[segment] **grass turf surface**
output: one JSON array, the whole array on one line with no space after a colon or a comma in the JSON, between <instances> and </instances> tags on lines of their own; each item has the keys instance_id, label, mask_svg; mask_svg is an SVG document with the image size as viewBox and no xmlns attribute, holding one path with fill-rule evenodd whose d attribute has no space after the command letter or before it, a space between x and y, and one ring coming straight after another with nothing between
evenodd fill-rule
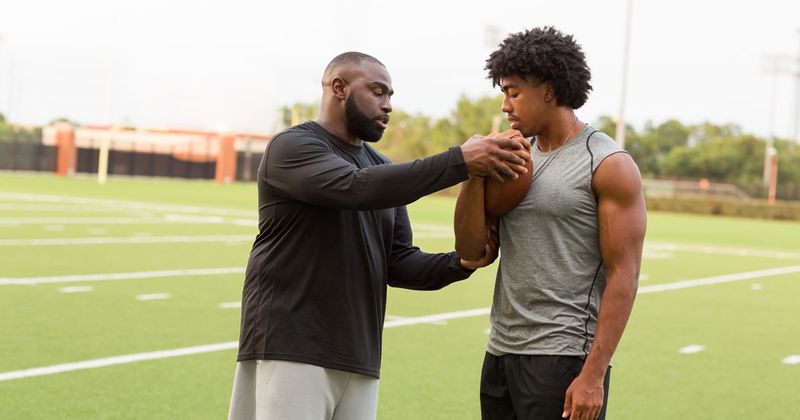
<instances>
[{"instance_id":1,"label":"grass turf surface","mask_svg":"<svg viewBox=\"0 0 800 420\"><path fill-rule=\"evenodd\" d=\"M781 363L785 357L800 353L799 307L800 275L796 273L640 295L614 362L608 415L609 419L707 419L800 417L796 393L800 377L800 366ZM218 185L208 182L112 178L105 187L88 178L56 179L52 175L0 174L0 279L244 266L251 243L246 240L175 243L74 245L1 245L5 239L190 236L197 235L255 235L256 188L254 184ZM233 341L238 338L239 310L221 308L219 304L240 300L243 274L216 275L0 286L0 373L100 358ZM67 418L225 418L234 368L235 349L33 377L0 381L0 418L18 419ZM385 329L379 419L479 419L477 391L488 326L486 315ZM650 213L642 286L800 264L800 224L796 223ZM390 289L387 315L410 317L488 307L492 299L494 266L436 293ZM431 252L452 250L450 232L453 199L431 196L409 206L419 246ZM781 259L767 253L753 256L735 255L740 249L787 252ZM121 217L148 224L100 224L104 219ZM169 293L169 300L138 301L137 295ZM208 220L175 222L174 215L216 217ZM92 286L88 293L61 293L63 287ZM700 353L682 354L677 350L689 345L705 346ZM665 252L664 244L684 245ZM63 219L90 218L82 224ZM711 246L701 252L696 245ZM249 219L250 225L235 222Z\"/></svg>"}]
</instances>

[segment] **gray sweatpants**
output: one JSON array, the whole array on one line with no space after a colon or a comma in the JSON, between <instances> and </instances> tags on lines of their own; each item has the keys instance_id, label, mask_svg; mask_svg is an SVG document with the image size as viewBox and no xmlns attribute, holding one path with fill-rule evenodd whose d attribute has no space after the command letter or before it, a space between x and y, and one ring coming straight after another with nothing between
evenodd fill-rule
<instances>
[{"instance_id":1,"label":"gray sweatpants","mask_svg":"<svg viewBox=\"0 0 800 420\"><path fill-rule=\"evenodd\" d=\"M232 420L375 420L377 413L377 404L379 379L376 378L308 364L273 360L251 360L237 363L228 418Z\"/></svg>"}]
</instances>

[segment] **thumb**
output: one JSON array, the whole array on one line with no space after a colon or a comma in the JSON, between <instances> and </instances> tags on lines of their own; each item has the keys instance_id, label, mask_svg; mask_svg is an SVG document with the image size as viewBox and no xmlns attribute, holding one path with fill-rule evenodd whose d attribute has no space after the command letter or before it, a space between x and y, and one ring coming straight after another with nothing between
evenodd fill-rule
<instances>
[{"instance_id":1,"label":"thumb","mask_svg":"<svg viewBox=\"0 0 800 420\"><path fill-rule=\"evenodd\" d=\"M562 414L562 418L566 419L570 417L571 413L572 403L572 390L573 389L569 388L566 392L564 406L564 410Z\"/></svg>"}]
</instances>

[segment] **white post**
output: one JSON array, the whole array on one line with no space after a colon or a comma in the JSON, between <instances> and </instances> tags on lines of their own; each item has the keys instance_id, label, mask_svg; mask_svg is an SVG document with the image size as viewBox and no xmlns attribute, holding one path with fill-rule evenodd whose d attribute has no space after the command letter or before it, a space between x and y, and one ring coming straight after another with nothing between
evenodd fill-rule
<instances>
[{"instance_id":1,"label":"white post","mask_svg":"<svg viewBox=\"0 0 800 420\"><path fill-rule=\"evenodd\" d=\"M119 130L119 126L116 125L111 127L107 133L103 138L101 142L101 146L99 150L98 163L98 183L103 185L107 182L108 165L110 146L113 134Z\"/></svg>"},{"instance_id":2,"label":"white post","mask_svg":"<svg viewBox=\"0 0 800 420\"><path fill-rule=\"evenodd\" d=\"M794 74L795 78L795 107L793 116L794 124L794 139L796 144L800 146L800 51L798 51L798 54L795 58ZM800 28L798 28L797 33L800 40ZM800 46L800 42L798 45Z\"/></svg>"},{"instance_id":3,"label":"white post","mask_svg":"<svg viewBox=\"0 0 800 420\"><path fill-rule=\"evenodd\" d=\"M625 32L623 58L621 93L617 118L615 138L623 149L625 146L625 117L624 119L626 97L629 59L629 50L631 26L632 4L632 0L627 0L627 6Z\"/></svg>"},{"instance_id":4,"label":"white post","mask_svg":"<svg viewBox=\"0 0 800 420\"><path fill-rule=\"evenodd\" d=\"M776 93L777 66L776 59L771 59L771 79L770 98L768 135L766 143L765 152L763 174L763 186L768 187L770 183L771 173L771 160L770 151L774 150L774 124Z\"/></svg>"}]
</instances>

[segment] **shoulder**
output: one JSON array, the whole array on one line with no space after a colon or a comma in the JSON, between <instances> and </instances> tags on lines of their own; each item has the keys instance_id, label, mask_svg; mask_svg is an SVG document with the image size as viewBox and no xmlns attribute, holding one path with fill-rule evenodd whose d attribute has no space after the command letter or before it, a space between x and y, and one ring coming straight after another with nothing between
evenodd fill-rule
<instances>
[{"instance_id":1,"label":"shoulder","mask_svg":"<svg viewBox=\"0 0 800 420\"><path fill-rule=\"evenodd\" d=\"M599 199L608 198L620 200L625 200L640 195L642 191L642 185L640 172L638 167L630 155L620 149L621 153L612 153L605 157L597 166L592 179L592 187Z\"/></svg>"},{"instance_id":2,"label":"shoulder","mask_svg":"<svg viewBox=\"0 0 800 420\"><path fill-rule=\"evenodd\" d=\"M304 150L330 150L329 142L325 139L324 135L316 130L311 123L304 123L284 130L273 136L269 143L269 151L271 155L274 154L282 156L289 154L301 153Z\"/></svg>"}]
</instances>

